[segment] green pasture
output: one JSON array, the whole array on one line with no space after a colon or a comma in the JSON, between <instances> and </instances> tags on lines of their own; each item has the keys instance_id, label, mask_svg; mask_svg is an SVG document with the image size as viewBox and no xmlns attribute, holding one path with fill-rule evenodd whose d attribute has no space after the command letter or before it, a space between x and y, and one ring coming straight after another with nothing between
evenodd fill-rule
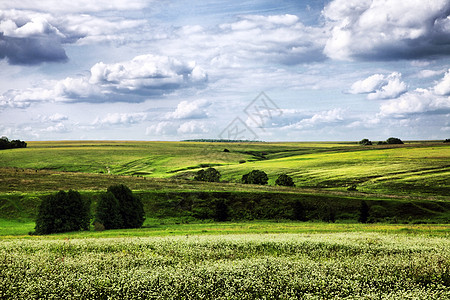
<instances>
[{"instance_id":1,"label":"green pasture","mask_svg":"<svg viewBox=\"0 0 450 300\"><path fill-rule=\"evenodd\" d=\"M360 146L355 143L212 143L190 142L127 142L115 141L68 142L30 142L28 148L20 149L4 150L0 152L0 168L5 167L57 172L76 172L128 176L138 176L150 178L191 179L197 170L211 166L217 168L222 174L222 180L234 183L239 182L242 175L254 169L264 170L269 176L269 184L273 185L278 174L286 173L292 176L298 187L345 191L350 186L355 185L359 191L371 193L435 196L448 196L450 188L450 145L436 142L416 142L403 145ZM16 191L7 187L5 191ZM95 189L92 185L87 184L90 189ZM16 187L19 192L24 187ZM226 148L231 152L223 152Z\"/></svg>"}]
</instances>

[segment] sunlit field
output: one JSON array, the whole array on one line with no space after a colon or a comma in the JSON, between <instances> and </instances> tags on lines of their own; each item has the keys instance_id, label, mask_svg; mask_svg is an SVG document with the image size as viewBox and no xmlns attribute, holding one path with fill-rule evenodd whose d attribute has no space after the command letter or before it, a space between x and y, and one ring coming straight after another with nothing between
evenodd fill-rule
<instances>
[{"instance_id":1,"label":"sunlit field","mask_svg":"<svg viewBox=\"0 0 450 300\"><path fill-rule=\"evenodd\" d=\"M91 299L181 299L330 299L448 299L450 295L450 239L425 235L393 234L366 232L348 232L344 233L214 235L196 236L107 238L70 238L53 240L38 238L30 240L14 239L0 240L0 297L10 299L38 298Z\"/></svg>"},{"instance_id":2,"label":"sunlit field","mask_svg":"<svg viewBox=\"0 0 450 300\"><path fill-rule=\"evenodd\" d=\"M450 146L443 143L411 143L404 145L360 146L355 143L208 143L186 142L108 142L31 142L26 149L3 150L0 154L0 167L7 167L42 170L137 176L153 178L192 178L194 173L200 169L212 166L222 173L222 181L240 182L242 175L254 169L264 170L269 176L269 184L273 185L277 176L284 173L292 176L298 187L334 190L345 190L353 184L361 191L373 193L446 196L450 188Z\"/></svg>"}]
</instances>

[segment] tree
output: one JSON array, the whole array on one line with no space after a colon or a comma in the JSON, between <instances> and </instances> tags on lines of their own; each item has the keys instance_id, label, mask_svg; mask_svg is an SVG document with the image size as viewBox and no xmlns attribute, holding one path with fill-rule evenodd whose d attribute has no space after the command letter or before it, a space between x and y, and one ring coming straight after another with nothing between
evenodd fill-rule
<instances>
[{"instance_id":1,"label":"tree","mask_svg":"<svg viewBox=\"0 0 450 300\"><path fill-rule=\"evenodd\" d=\"M293 203L293 216L295 220L302 221L306 221L305 210L303 205L301 201L299 200L298 200Z\"/></svg>"},{"instance_id":2,"label":"tree","mask_svg":"<svg viewBox=\"0 0 450 300\"><path fill-rule=\"evenodd\" d=\"M368 145L372 145L372 142L368 139L362 139L359 143L359 144L364 146Z\"/></svg>"},{"instance_id":3,"label":"tree","mask_svg":"<svg viewBox=\"0 0 450 300\"><path fill-rule=\"evenodd\" d=\"M116 229L122 227L122 220L120 212L120 208L119 203L113 193L107 192L108 193L101 194L97 206L96 210L95 221L103 225L105 229Z\"/></svg>"},{"instance_id":4,"label":"tree","mask_svg":"<svg viewBox=\"0 0 450 300\"><path fill-rule=\"evenodd\" d=\"M402 140L398 138L392 137L391 137L387 139L386 142L388 144L404 144Z\"/></svg>"},{"instance_id":5,"label":"tree","mask_svg":"<svg viewBox=\"0 0 450 300\"><path fill-rule=\"evenodd\" d=\"M107 192L111 192L118 201L119 205L119 211L121 216L122 224L121 228L137 228L141 227L145 219L143 205L140 199L133 195L131 190L125 185L121 184L122 185L118 185L110 186L107 190Z\"/></svg>"},{"instance_id":6,"label":"tree","mask_svg":"<svg viewBox=\"0 0 450 300\"><path fill-rule=\"evenodd\" d=\"M70 190L68 193L61 191L55 194L45 197L42 201L39 207L35 230L37 234L46 234L84 230L89 230L90 216L90 204L88 201L84 201L78 192Z\"/></svg>"},{"instance_id":7,"label":"tree","mask_svg":"<svg viewBox=\"0 0 450 300\"><path fill-rule=\"evenodd\" d=\"M276 179L275 184L281 186L288 186L292 187L295 186L294 182L291 176L290 176L286 174L282 174Z\"/></svg>"},{"instance_id":8,"label":"tree","mask_svg":"<svg viewBox=\"0 0 450 300\"><path fill-rule=\"evenodd\" d=\"M226 200L220 199L215 202L215 213L214 217L216 221L221 221L219 222L227 221L229 218L229 211L228 206L225 201Z\"/></svg>"},{"instance_id":9,"label":"tree","mask_svg":"<svg viewBox=\"0 0 450 300\"><path fill-rule=\"evenodd\" d=\"M242 176L242 182L245 184L255 184L264 185L268 183L268 178L267 174L263 171L258 170L254 170Z\"/></svg>"},{"instance_id":10,"label":"tree","mask_svg":"<svg viewBox=\"0 0 450 300\"><path fill-rule=\"evenodd\" d=\"M10 141L6 136L2 136L0 139L0 149L5 149L22 148L26 148L27 144L26 142L18 140L14 140Z\"/></svg>"},{"instance_id":11,"label":"tree","mask_svg":"<svg viewBox=\"0 0 450 300\"><path fill-rule=\"evenodd\" d=\"M205 170L199 170L194 178L194 180L200 181L213 182L219 182L220 180L221 175L220 172L213 168L209 168Z\"/></svg>"},{"instance_id":12,"label":"tree","mask_svg":"<svg viewBox=\"0 0 450 300\"><path fill-rule=\"evenodd\" d=\"M369 207L365 201L362 201L361 204L359 211L359 222L363 223L367 223L369 216L369 212L370 208Z\"/></svg>"}]
</instances>

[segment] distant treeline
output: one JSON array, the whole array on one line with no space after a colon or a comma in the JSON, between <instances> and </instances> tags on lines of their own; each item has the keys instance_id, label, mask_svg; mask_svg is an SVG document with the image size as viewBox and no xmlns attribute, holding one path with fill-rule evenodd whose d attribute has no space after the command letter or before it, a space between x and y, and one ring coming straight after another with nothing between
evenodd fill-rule
<instances>
[{"instance_id":1,"label":"distant treeline","mask_svg":"<svg viewBox=\"0 0 450 300\"><path fill-rule=\"evenodd\" d=\"M25 148L27 147L27 143L23 141L17 140L11 140L11 141L6 137L4 136L0 138L0 149L6 149L21 148Z\"/></svg>"},{"instance_id":2,"label":"distant treeline","mask_svg":"<svg viewBox=\"0 0 450 300\"><path fill-rule=\"evenodd\" d=\"M252 142L262 142L264 141L252 140L241 140L223 139L191 139L187 140L182 140L182 142L201 142L220 143L235 143Z\"/></svg>"}]
</instances>

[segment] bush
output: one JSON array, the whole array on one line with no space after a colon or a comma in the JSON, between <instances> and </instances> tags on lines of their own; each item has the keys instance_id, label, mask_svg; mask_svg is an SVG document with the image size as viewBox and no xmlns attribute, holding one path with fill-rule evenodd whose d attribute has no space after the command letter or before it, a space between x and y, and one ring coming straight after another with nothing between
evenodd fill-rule
<instances>
[{"instance_id":1,"label":"bush","mask_svg":"<svg viewBox=\"0 0 450 300\"><path fill-rule=\"evenodd\" d=\"M213 182L219 182L220 180L221 175L220 172L213 168L209 168L205 170L199 170L194 178L194 180L200 181Z\"/></svg>"},{"instance_id":2,"label":"bush","mask_svg":"<svg viewBox=\"0 0 450 300\"><path fill-rule=\"evenodd\" d=\"M106 192L108 193L101 194L100 198L97 204L95 219L95 222L102 224L104 227L104 229L117 229L122 227L122 218L120 212L120 208L119 203L117 199L111 192Z\"/></svg>"},{"instance_id":3,"label":"bush","mask_svg":"<svg viewBox=\"0 0 450 300\"><path fill-rule=\"evenodd\" d=\"M450 139L446 139L445 138L444 143L450 143Z\"/></svg>"},{"instance_id":4,"label":"bush","mask_svg":"<svg viewBox=\"0 0 450 300\"><path fill-rule=\"evenodd\" d=\"M275 184L281 186L288 186L292 187L295 186L294 182L291 176L284 174L282 174L276 179Z\"/></svg>"},{"instance_id":5,"label":"bush","mask_svg":"<svg viewBox=\"0 0 450 300\"><path fill-rule=\"evenodd\" d=\"M298 200L293 203L293 216L294 220L302 221L306 221L306 213L303 205L301 201Z\"/></svg>"},{"instance_id":6,"label":"bush","mask_svg":"<svg viewBox=\"0 0 450 300\"><path fill-rule=\"evenodd\" d=\"M111 192L117 200L119 205L119 210L122 222L121 228L137 228L141 227L145 219L143 205L140 199L134 196L131 191L127 186L123 185L116 185L110 186L107 190L107 192Z\"/></svg>"},{"instance_id":7,"label":"bush","mask_svg":"<svg viewBox=\"0 0 450 300\"><path fill-rule=\"evenodd\" d=\"M263 171L258 170L254 170L242 176L242 182L245 184L255 184L264 185L268 183L268 178L267 174Z\"/></svg>"},{"instance_id":8,"label":"bush","mask_svg":"<svg viewBox=\"0 0 450 300\"><path fill-rule=\"evenodd\" d=\"M386 142L388 144L404 144L402 140L398 138L392 137L391 137L387 139Z\"/></svg>"},{"instance_id":9,"label":"bush","mask_svg":"<svg viewBox=\"0 0 450 300\"><path fill-rule=\"evenodd\" d=\"M89 230L90 218L90 203L84 201L78 192L70 190L68 193L61 191L55 194L45 197L40 204L35 229L37 234L46 234L85 230Z\"/></svg>"},{"instance_id":10,"label":"bush","mask_svg":"<svg viewBox=\"0 0 450 300\"><path fill-rule=\"evenodd\" d=\"M364 146L367 145L372 145L372 142L368 139L362 139L359 143L359 144Z\"/></svg>"}]
</instances>

